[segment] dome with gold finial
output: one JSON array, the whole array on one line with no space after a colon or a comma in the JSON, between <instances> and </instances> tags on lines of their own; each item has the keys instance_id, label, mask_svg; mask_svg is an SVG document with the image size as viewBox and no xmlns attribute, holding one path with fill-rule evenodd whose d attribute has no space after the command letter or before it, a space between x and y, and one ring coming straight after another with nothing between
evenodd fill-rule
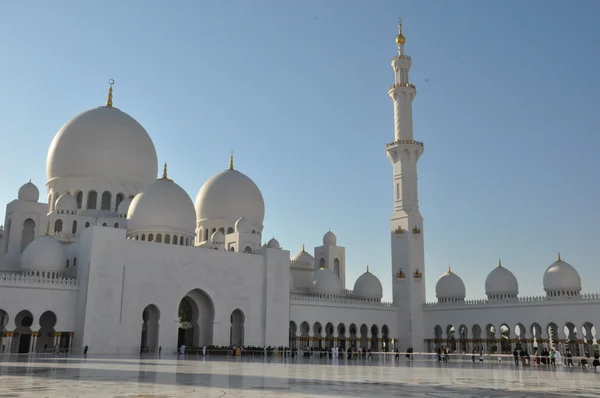
<instances>
[{"instance_id":1,"label":"dome with gold finial","mask_svg":"<svg viewBox=\"0 0 600 398\"><path fill-rule=\"evenodd\" d=\"M37 202L39 199L39 190L36 185L30 181L19 188L18 195L18 199L30 202Z\"/></svg>"},{"instance_id":2,"label":"dome with gold finial","mask_svg":"<svg viewBox=\"0 0 600 398\"><path fill-rule=\"evenodd\" d=\"M404 45L406 42L406 40L402 33L401 33L397 35L396 40L396 44L399 45Z\"/></svg>"},{"instance_id":3,"label":"dome with gold finial","mask_svg":"<svg viewBox=\"0 0 600 398\"><path fill-rule=\"evenodd\" d=\"M485 281L485 290L489 301L498 300L502 301L509 300L514 300L517 298L519 291L518 282L514 274L509 270L502 266L500 259L497 265L488 275Z\"/></svg>"},{"instance_id":4,"label":"dome with gold finial","mask_svg":"<svg viewBox=\"0 0 600 398\"><path fill-rule=\"evenodd\" d=\"M329 268L325 267L321 267L315 274L312 284L312 292L316 294L334 295L338 295L341 290L341 284L340 280L336 274Z\"/></svg>"},{"instance_id":5,"label":"dome with gold finial","mask_svg":"<svg viewBox=\"0 0 600 398\"><path fill-rule=\"evenodd\" d=\"M379 279L373 274L369 270L368 265L366 272L359 277L355 282L353 291L355 296L362 298L377 301L382 299L383 293L382 285Z\"/></svg>"},{"instance_id":6,"label":"dome with gold finial","mask_svg":"<svg viewBox=\"0 0 600 398\"><path fill-rule=\"evenodd\" d=\"M145 240L152 240L157 241L157 235L161 234L161 239L165 244L164 235L192 238L195 236L195 210L190 197L180 186L167 176L167 167L165 163L163 176L148 186L132 200L127 213L127 228L129 237L145 235ZM193 240L187 243L192 244ZM152 239L148 238L152 234Z\"/></svg>"},{"instance_id":7,"label":"dome with gold finial","mask_svg":"<svg viewBox=\"0 0 600 398\"><path fill-rule=\"evenodd\" d=\"M77 211L78 205L76 198L67 191L56 200L55 209L59 211Z\"/></svg>"},{"instance_id":8,"label":"dome with gold finial","mask_svg":"<svg viewBox=\"0 0 600 398\"><path fill-rule=\"evenodd\" d=\"M579 296L580 292L582 288L580 275L574 267L562 259L559 252L558 254L558 259L548 267L543 276L543 285L548 297L552 297L569 296L567 297Z\"/></svg>"},{"instance_id":9,"label":"dome with gold finial","mask_svg":"<svg viewBox=\"0 0 600 398\"><path fill-rule=\"evenodd\" d=\"M435 287L436 293L436 297L438 298L438 302L443 303L447 303L464 301L466 294L466 290L465 285L461 278L453 272L449 265L448 271L441 276L437 282Z\"/></svg>"},{"instance_id":10,"label":"dome with gold finial","mask_svg":"<svg viewBox=\"0 0 600 398\"><path fill-rule=\"evenodd\" d=\"M297 254L291 259L292 263L297 266L307 266L305 267L313 268L314 261L314 257L312 255L305 251L305 246L303 243L301 251Z\"/></svg>"},{"instance_id":11,"label":"dome with gold finial","mask_svg":"<svg viewBox=\"0 0 600 398\"><path fill-rule=\"evenodd\" d=\"M84 111L63 125L54 138L49 148L46 166L47 178L49 182L55 179L75 177L111 179L117 179L142 185L149 184L156 178L158 167L156 151L153 143L147 132L138 122L125 112L113 107L112 84L106 105Z\"/></svg>"},{"instance_id":12,"label":"dome with gold finial","mask_svg":"<svg viewBox=\"0 0 600 398\"><path fill-rule=\"evenodd\" d=\"M229 169L219 173L212 177L202 186L197 195L195 202L196 215L198 223L217 221L222 225L232 225L242 217L251 223L253 230L262 231L265 212L265 205L263 197L258 187L250 178L233 167L233 152L231 153Z\"/></svg>"}]
</instances>

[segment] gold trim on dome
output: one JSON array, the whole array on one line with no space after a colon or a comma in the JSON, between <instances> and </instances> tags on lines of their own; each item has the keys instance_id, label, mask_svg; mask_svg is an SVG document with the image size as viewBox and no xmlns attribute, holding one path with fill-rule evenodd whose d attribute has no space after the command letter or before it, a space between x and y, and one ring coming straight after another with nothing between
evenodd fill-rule
<instances>
[{"instance_id":1,"label":"gold trim on dome","mask_svg":"<svg viewBox=\"0 0 600 398\"><path fill-rule=\"evenodd\" d=\"M115 80L113 79L109 79L108 83L109 83L108 97L106 103L106 107L111 108L113 107L113 86L115 82Z\"/></svg>"}]
</instances>

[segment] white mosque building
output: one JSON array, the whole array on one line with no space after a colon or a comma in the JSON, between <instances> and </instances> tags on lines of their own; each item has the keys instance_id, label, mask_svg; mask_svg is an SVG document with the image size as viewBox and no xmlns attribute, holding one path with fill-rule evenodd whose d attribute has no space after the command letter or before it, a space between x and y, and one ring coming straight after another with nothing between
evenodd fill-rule
<instances>
[{"instance_id":1,"label":"white mosque building","mask_svg":"<svg viewBox=\"0 0 600 398\"><path fill-rule=\"evenodd\" d=\"M437 303L426 303L423 220L418 208L417 163L425 147L413 138L412 104L417 88L408 80L412 60L404 51L405 39L399 24L398 53L391 61L396 80L388 92L394 104L395 140L386 145L386 153L392 164L394 205L390 228L391 254L390 274L383 280L393 286L393 302L382 302L382 283L368 270L354 282L352 291L346 288L346 257L333 232L325 232L322 245L308 253L304 248L292 258L275 240L262 237L265 203L260 190L250 178L234 168L232 155L229 168L211 177L200 189L194 201L167 173L166 165L158 180L157 152L148 133L135 119L113 106L112 82L106 105L82 112L59 129L50 146L47 159L46 195L41 202L39 188L30 181L20 187L16 199L7 205L4 226L0 231L0 351L17 353L42 352L57 347L78 351L87 345L89 352L126 353L174 349L182 344L193 347L209 345L320 347L362 347L377 351L403 350L411 346L417 351L432 351L444 344L457 351L510 352L517 343L527 347L564 344L579 354L596 343L594 322L600 322L600 294L581 293L581 278L575 269L559 257L543 274L544 296L521 298L516 277L500 264L492 269L485 282L487 299L467 300L464 282L449 269L436 283Z\"/></svg>"}]
</instances>

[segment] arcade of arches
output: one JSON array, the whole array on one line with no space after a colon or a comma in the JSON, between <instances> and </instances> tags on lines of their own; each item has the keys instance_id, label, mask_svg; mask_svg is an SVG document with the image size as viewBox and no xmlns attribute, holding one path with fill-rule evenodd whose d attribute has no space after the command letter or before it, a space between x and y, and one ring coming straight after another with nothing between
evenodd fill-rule
<instances>
[{"instance_id":1,"label":"arcade of arches","mask_svg":"<svg viewBox=\"0 0 600 398\"><path fill-rule=\"evenodd\" d=\"M181 300L179 305L177 326L178 330L177 339L177 347L184 345L189 348L198 348L213 345L213 327L215 315L214 305L210 297L203 291L198 288L187 293ZM141 316L141 331L140 348L142 352L157 352L159 348L159 330L160 310L156 305L150 304L143 309ZM230 316L230 345L242 346L244 342L244 330L245 314L239 309L235 309Z\"/></svg>"},{"instance_id":2,"label":"arcade of arches","mask_svg":"<svg viewBox=\"0 0 600 398\"><path fill-rule=\"evenodd\" d=\"M521 322L512 327L505 323L498 326L489 323L483 327L477 324L470 327L463 324L457 328L453 325L448 325L444 328L438 324L433 329L434 338L424 340L428 352L433 352L443 346L448 347L453 352L477 352L511 354L516 347L525 349L532 354L536 348L553 347L563 351L570 350L574 356L584 355L586 351L593 352L594 345L598 344L595 326L590 322L583 323L579 328L571 322L567 323L560 328L558 324L552 322L544 327L537 323L526 326Z\"/></svg>"},{"instance_id":3,"label":"arcade of arches","mask_svg":"<svg viewBox=\"0 0 600 398\"><path fill-rule=\"evenodd\" d=\"M336 327L332 322L326 323L324 327L320 322L315 322L312 326L306 321L300 323L299 329L296 321L290 321L289 330L289 347L303 350L308 348L321 349L327 349L336 346L344 349L361 347L376 352L382 351L387 352L395 350L396 340L389 338L389 329L387 325L380 326L374 325L369 326L365 324L358 326L353 323L348 326L343 323L339 323Z\"/></svg>"},{"instance_id":4,"label":"arcade of arches","mask_svg":"<svg viewBox=\"0 0 600 398\"><path fill-rule=\"evenodd\" d=\"M58 319L53 311L47 311L41 314L36 323L36 318L29 310L24 310L18 313L12 323L13 326L9 326L9 317L6 311L0 309L0 352L21 353L27 353L34 352L38 353L51 352L55 350L57 346L62 351L70 350L72 347L72 340L73 332L61 331L54 330Z\"/></svg>"}]
</instances>

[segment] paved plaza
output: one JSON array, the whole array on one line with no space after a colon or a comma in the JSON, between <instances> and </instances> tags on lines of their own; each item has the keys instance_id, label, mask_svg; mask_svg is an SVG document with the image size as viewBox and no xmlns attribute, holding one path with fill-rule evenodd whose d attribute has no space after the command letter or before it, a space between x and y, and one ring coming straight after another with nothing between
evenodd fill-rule
<instances>
[{"instance_id":1,"label":"paved plaza","mask_svg":"<svg viewBox=\"0 0 600 398\"><path fill-rule=\"evenodd\" d=\"M557 367L553 369L532 367L518 368L507 364L458 362L443 364L427 359L416 360L409 363L404 360L390 362L358 360L353 361L301 358L235 358L213 357L206 359L195 357L180 359L173 355L140 357L114 356L65 357L4 355L0 357L0 398L17 397L100 397L135 398L196 397L351 397L433 397L441 398L476 397L597 397L600 387L600 374L591 369Z\"/></svg>"}]
</instances>

